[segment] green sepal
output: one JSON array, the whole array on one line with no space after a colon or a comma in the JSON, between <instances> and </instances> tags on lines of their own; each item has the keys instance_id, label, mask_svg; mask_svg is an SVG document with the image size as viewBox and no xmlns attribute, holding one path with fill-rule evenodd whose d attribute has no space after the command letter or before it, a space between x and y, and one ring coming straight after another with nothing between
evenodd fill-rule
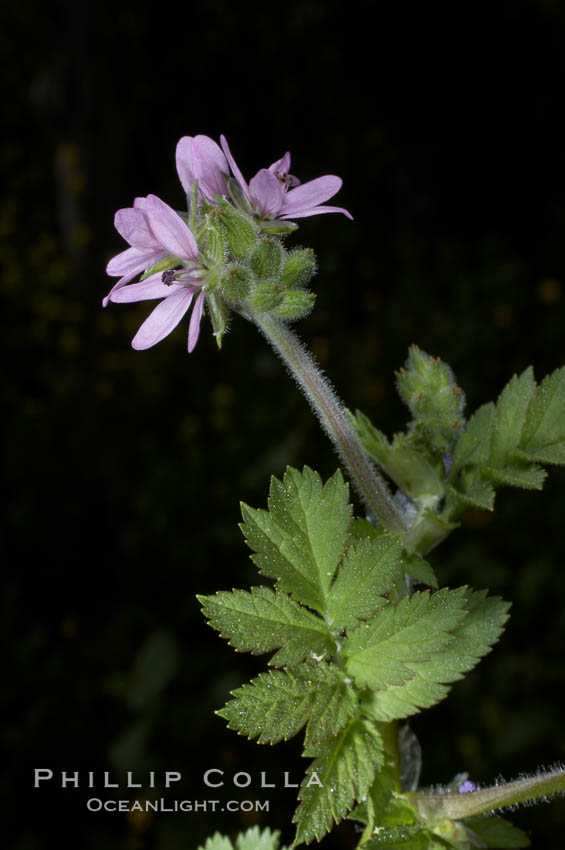
<instances>
[{"instance_id":1,"label":"green sepal","mask_svg":"<svg viewBox=\"0 0 565 850\"><path fill-rule=\"evenodd\" d=\"M294 320L305 317L313 307L317 296L314 293L303 290L290 290L284 293L281 303L276 307L274 311L276 315L283 319L290 320Z\"/></svg>"},{"instance_id":2,"label":"green sepal","mask_svg":"<svg viewBox=\"0 0 565 850\"><path fill-rule=\"evenodd\" d=\"M357 802L361 801L366 794L376 774L382 767L384 758L382 739L375 725L366 719L353 718L335 737L306 749L304 755L315 758L307 771L299 793L300 802L292 821L297 824L297 832L294 844L309 843L315 839L320 840L333 826L344 818Z\"/></svg>"},{"instance_id":3,"label":"green sepal","mask_svg":"<svg viewBox=\"0 0 565 850\"><path fill-rule=\"evenodd\" d=\"M243 259L254 245L257 239L257 228L248 216L235 210L228 201L217 196L218 205L216 217L231 252L236 259Z\"/></svg>"},{"instance_id":4,"label":"green sepal","mask_svg":"<svg viewBox=\"0 0 565 850\"><path fill-rule=\"evenodd\" d=\"M228 727L251 739L256 738L260 744L273 744L293 737L306 725L305 745L318 743L335 735L348 721L355 711L357 700L356 693L337 666L321 662L314 666L303 664L288 670L272 670L262 674L230 693L233 698L216 714L228 721Z\"/></svg>"},{"instance_id":5,"label":"green sepal","mask_svg":"<svg viewBox=\"0 0 565 850\"><path fill-rule=\"evenodd\" d=\"M248 261L253 274L259 279L266 278L277 278L280 270L282 259L283 250L280 242L267 236L261 239L254 247L251 251Z\"/></svg>"},{"instance_id":6,"label":"green sepal","mask_svg":"<svg viewBox=\"0 0 565 850\"><path fill-rule=\"evenodd\" d=\"M297 249L286 255L283 265L281 275L282 282L286 287L293 288L298 288L306 285L315 274L317 265L315 255L313 249Z\"/></svg>"},{"instance_id":7,"label":"green sepal","mask_svg":"<svg viewBox=\"0 0 565 850\"><path fill-rule=\"evenodd\" d=\"M278 220L256 219L256 224L261 231L268 235L285 235L295 231L298 229L298 225L294 222Z\"/></svg>"},{"instance_id":8,"label":"green sepal","mask_svg":"<svg viewBox=\"0 0 565 850\"><path fill-rule=\"evenodd\" d=\"M279 649L269 662L270 666L280 667L297 665L304 660L330 658L335 651L336 645L324 620L293 600L285 593L265 587L252 587L251 591L237 590L230 592L219 592L212 596L198 596L205 616L213 627L239 651L249 651L256 655Z\"/></svg>"},{"instance_id":9,"label":"green sepal","mask_svg":"<svg viewBox=\"0 0 565 850\"><path fill-rule=\"evenodd\" d=\"M221 287L227 299L233 302L239 302L245 299L251 291L252 276L249 270L245 265L233 264L226 267L221 278Z\"/></svg>"},{"instance_id":10,"label":"green sepal","mask_svg":"<svg viewBox=\"0 0 565 850\"><path fill-rule=\"evenodd\" d=\"M211 223L207 222L203 237L201 248L209 264L220 267L224 264L225 250L224 243L221 232Z\"/></svg>"},{"instance_id":11,"label":"green sepal","mask_svg":"<svg viewBox=\"0 0 565 850\"><path fill-rule=\"evenodd\" d=\"M243 522L241 528L248 544L254 552L252 559L262 574L278 580L280 589L291 594L295 599L325 615L331 582L345 549L352 510L348 500L349 490L339 470L324 484L318 474L305 466L302 472L289 467L282 480L272 477L267 511L242 505Z\"/></svg>"},{"instance_id":12,"label":"green sepal","mask_svg":"<svg viewBox=\"0 0 565 850\"><path fill-rule=\"evenodd\" d=\"M227 306L223 300L213 293L207 293L206 298L206 303L209 310L213 328L213 332L218 348L221 349L222 345L223 336L227 328L227 324L229 313Z\"/></svg>"},{"instance_id":13,"label":"green sepal","mask_svg":"<svg viewBox=\"0 0 565 850\"><path fill-rule=\"evenodd\" d=\"M173 269L181 264L179 258L171 254L153 265L140 276L139 280L143 281L152 275L169 269Z\"/></svg>"},{"instance_id":14,"label":"green sepal","mask_svg":"<svg viewBox=\"0 0 565 850\"><path fill-rule=\"evenodd\" d=\"M254 311L261 312L267 312L272 310L277 307L282 303L284 294L281 290L278 280L262 280L255 283L252 294L248 297L248 302Z\"/></svg>"}]
</instances>

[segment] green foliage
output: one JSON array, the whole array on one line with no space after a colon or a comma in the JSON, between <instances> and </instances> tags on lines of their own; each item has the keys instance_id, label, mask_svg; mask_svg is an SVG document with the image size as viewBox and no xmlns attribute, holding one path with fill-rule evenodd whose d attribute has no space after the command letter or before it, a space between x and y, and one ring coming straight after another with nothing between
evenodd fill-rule
<instances>
[{"instance_id":1,"label":"green foliage","mask_svg":"<svg viewBox=\"0 0 565 850\"><path fill-rule=\"evenodd\" d=\"M547 472L539 464L565 464L565 366L550 375L537 387L532 369L528 368L519 376L514 376L504 389L495 404L490 403L480 408L470 420L454 451L453 464L449 478L450 510L453 517L468 505L492 511L494 503L494 487L505 485L541 490Z\"/></svg>"},{"instance_id":2,"label":"green foliage","mask_svg":"<svg viewBox=\"0 0 565 850\"><path fill-rule=\"evenodd\" d=\"M306 745L322 741L335 735L349 719L355 710L357 701L356 691L348 684L343 673L333 664L320 663L315 666L304 665L288 670L268 671L232 693L233 699L217 713L228 721L228 726L251 738L258 737L258 743L272 743L295 736L306 723Z\"/></svg>"},{"instance_id":3,"label":"green foliage","mask_svg":"<svg viewBox=\"0 0 565 850\"><path fill-rule=\"evenodd\" d=\"M238 835L235 842L235 847L229 839L217 832L211 837L207 839L204 845L199 847L198 850L279 850L279 831L271 831L268 827L261 831L256 825L245 832ZM288 848L280 848L280 850L288 850Z\"/></svg>"},{"instance_id":4,"label":"green foliage","mask_svg":"<svg viewBox=\"0 0 565 850\"><path fill-rule=\"evenodd\" d=\"M339 470L324 486L318 474L305 467L303 474L289 467L282 482L272 477L267 511L242 505L243 523L241 527L248 544L255 552L252 559L262 574L276 579L281 589L289 592L294 598L323 614L327 612L330 584L343 554L352 512L348 499L348 489Z\"/></svg>"},{"instance_id":5,"label":"green foliage","mask_svg":"<svg viewBox=\"0 0 565 850\"><path fill-rule=\"evenodd\" d=\"M508 618L509 604L498 597L487 597L486 591L475 592L463 588L451 596L451 603L463 604L466 612L457 626L451 630L447 637L449 641L443 650L429 655L423 664L408 660L405 665L412 676L401 685L392 685L367 697L365 705L368 713L377 720L386 721L407 717L438 702L446 696L449 689L446 684L462 679L464 673L472 669L498 639ZM458 594L464 590L463 598ZM442 591L434 595L439 596Z\"/></svg>"},{"instance_id":6,"label":"green foliage","mask_svg":"<svg viewBox=\"0 0 565 850\"><path fill-rule=\"evenodd\" d=\"M529 846L530 842L525 832L499 816L489 815L491 816L479 816L465 819L463 823L472 836L477 836L479 840L483 842L483 846L500 850L516 850ZM477 843L473 846L481 846Z\"/></svg>"},{"instance_id":7,"label":"green foliage","mask_svg":"<svg viewBox=\"0 0 565 850\"><path fill-rule=\"evenodd\" d=\"M234 691L220 714L236 732L269 744L288 739L305 728L305 756L314 759L302 783L296 815L297 843L319 839L355 807L353 817L395 825L405 823L409 806L391 795L398 789L397 781L383 762L382 724L408 716L444 698L450 684L472 668L498 638L507 615L508 604L465 588L409 593L408 575L437 585L431 566L421 556L404 552L401 536L387 533L352 515L347 487L339 470L324 484L319 475L307 467L301 472L289 467L282 480L272 478L267 511L242 505L242 529L259 571L277 582L276 589L257 587L199 597L210 624L238 650L259 653L276 652L269 664L281 668L263 673Z\"/></svg>"},{"instance_id":8,"label":"green foliage","mask_svg":"<svg viewBox=\"0 0 565 850\"><path fill-rule=\"evenodd\" d=\"M336 645L324 620L306 608L293 601L289 596L278 589L274 591L266 587L253 587L251 591L235 590L231 592L219 592L213 597L198 596L210 624L239 651L250 651L255 654L265 653L281 647L268 664L278 667L294 665L317 656L332 656Z\"/></svg>"},{"instance_id":9,"label":"green foliage","mask_svg":"<svg viewBox=\"0 0 565 850\"><path fill-rule=\"evenodd\" d=\"M377 772L381 769L383 762L382 739L374 724L364 719L355 718L335 737L318 745L309 747L305 751L305 755L314 759L307 772L299 793L300 803L293 819L297 826L296 843L308 843L314 839L318 840L350 811L354 803L366 794Z\"/></svg>"}]
</instances>

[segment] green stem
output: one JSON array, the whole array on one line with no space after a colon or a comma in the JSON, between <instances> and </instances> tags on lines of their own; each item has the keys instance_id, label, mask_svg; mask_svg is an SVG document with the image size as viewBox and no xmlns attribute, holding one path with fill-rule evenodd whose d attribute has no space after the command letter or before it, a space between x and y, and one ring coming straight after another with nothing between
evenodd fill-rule
<instances>
[{"instance_id":1,"label":"green stem","mask_svg":"<svg viewBox=\"0 0 565 850\"><path fill-rule=\"evenodd\" d=\"M437 793L417 792L405 794L408 802L415 807L423 819L434 822L446 818L456 820L525 802L537 800L559 793L565 792L565 769L557 768L546 773L466 793Z\"/></svg>"},{"instance_id":2,"label":"green stem","mask_svg":"<svg viewBox=\"0 0 565 850\"><path fill-rule=\"evenodd\" d=\"M392 532L400 533L406 531L407 527L403 517L393 500L385 482L368 458L346 416L341 402L327 380L321 373L312 356L292 331L280 320L266 313L253 313L250 317L270 343L289 369L313 407L324 429L334 444L355 485L360 496L373 516Z\"/></svg>"}]
</instances>

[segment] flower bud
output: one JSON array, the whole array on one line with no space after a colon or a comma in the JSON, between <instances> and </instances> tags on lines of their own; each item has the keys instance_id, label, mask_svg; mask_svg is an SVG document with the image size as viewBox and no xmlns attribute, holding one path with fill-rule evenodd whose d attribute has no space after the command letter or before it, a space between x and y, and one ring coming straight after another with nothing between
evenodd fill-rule
<instances>
[{"instance_id":1,"label":"flower bud","mask_svg":"<svg viewBox=\"0 0 565 850\"><path fill-rule=\"evenodd\" d=\"M222 275L221 284L224 293L227 299L234 302L239 302L246 298L251 289L251 274L246 267L234 264L227 267Z\"/></svg>"},{"instance_id":2,"label":"flower bud","mask_svg":"<svg viewBox=\"0 0 565 850\"><path fill-rule=\"evenodd\" d=\"M278 241L269 237L263 237L252 250L249 259L249 264L253 272L258 279L265 278L278 277L282 259L282 247Z\"/></svg>"},{"instance_id":3,"label":"flower bud","mask_svg":"<svg viewBox=\"0 0 565 850\"><path fill-rule=\"evenodd\" d=\"M458 386L450 367L438 358L434 358L414 345L409 350L409 356L405 367L397 373L397 385L399 394L410 410L415 420L412 426L413 432L437 451L446 452L452 445L457 432L463 426L463 412L465 404L464 394Z\"/></svg>"},{"instance_id":4,"label":"flower bud","mask_svg":"<svg viewBox=\"0 0 565 850\"><path fill-rule=\"evenodd\" d=\"M219 201L217 211L217 218L224 236L233 255L238 259L242 259L256 242L256 230L249 218L235 210L228 202L223 199Z\"/></svg>"},{"instance_id":5,"label":"flower bud","mask_svg":"<svg viewBox=\"0 0 565 850\"><path fill-rule=\"evenodd\" d=\"M298 249L287 255L284 262L282 270L282 281L284 285L290 288L305 286L315 273L316 267L316 260L314 252L310 249Z\"/></svg>"},{"instance_id":6,"label":"flower bud","mask_svg":"<svg viewBox=\"0 0 565 850\"><path fill-rule=\"evenodd\" d=\"M283 300L283 294L277 281L271 280L264 280L256 283L254 287L253 294L248 298L248 302L252 308L258 312L264 312L272 310L280 305Z\"/></svg>"},{"instance_id":7,"label":"flower bud","mask_svg":"<svg viewBox=\"0 0 565 850\"><path fill-rule=\"evenodd\" d=\"M281 318L289 320L303 318L312 308L316 298L315 294L304 290L290 290L285 293L281 304L274 310L275 314Z\"/></svg>"}]
</instances>

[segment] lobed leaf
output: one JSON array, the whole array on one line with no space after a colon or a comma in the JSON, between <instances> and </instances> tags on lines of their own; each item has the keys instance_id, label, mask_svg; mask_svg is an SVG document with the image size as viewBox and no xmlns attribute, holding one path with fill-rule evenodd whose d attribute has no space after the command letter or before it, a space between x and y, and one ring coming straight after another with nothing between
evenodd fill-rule
<instances>
[{"instance_id":1,"label":"lobed leaf","mask_svg":"<svg viewBox=\"0 0 565 850\"><path fill-rule=\"evenodd\" d=\"M295 845L304 842L308 844L315 839L319 840L350 811L354 804L362 800L383 763L382 739L374 724L364 719L354 718L334 737L305 751L305 755L315 759L308 769L299 793L300 803L293 819L297 826Z\"/></svg>"},{"instance_id":2,"label":"lobed leaf","mask_svg":"<svg viewBox=\"0 0 565 850\"><path fill-rule=\"evenodd\" d=\"M402 545L399 537L386 534L374 539L367 537L356 542L348 548L330 591L328 601L328 622L332 629L339 631L358 625L358 620L369 618L386 605L387 601L382 595L389 591L402 574L403 569L402 554Z\"/></svg>"},{"instance_id":3,"label":"lobed leaf","mask_svg":"<svg viewBox=\"0 0 565 850\"><path fill-rule=\"evenodd\" d=\"M252 738L258 737L258 743L274 743L291 738L306 724L306 744L318 742L336 734L354 713L357 701L356 693L349 685L343 673L333 664L321 663L314 667L303 665L288 671L270 671L261 675L231 693L233 697L217 714L228 721L228 727Z\"/></svg>"},{"instance_id":4,"label":"lobed leaf","mask_svg":"<svg viewBox=\"0 0 565 850\"><path fill-rule=\"evenodd\" d=\"M427 668L435 654L444 652L453 640L452 632L465 616L465 587L453 591L443 589L432 595L427 592L419 592L410 597L405 597L396 605L390 604L376 616L372 622L361 625L347 636L342 649L348 674L352 676L358 686L379 690L402 685L416 677L418 668L424 661Z\"/></svg>"},{"instance_id":5,"label":"lobed leaf","mask_svg":"<svg viewBox=\"0 0 565 850\"><path fill-rule=\"evenodd\" d=\"M530 841L525 832L508 821L498 816L481 816L466 818L462 822L468 830L482 841L484 847L500 850L516 850L530 846ZM473 846L481 846L477 844Z\"/></svg>"},{"instance_id":6,"label":"lobed leaf","mask_svg":"<svg viewBox=\"0 0 565 850\"><path fill-rule=\"evenodd\" d=\"M406 662L414 676L402 685L390 687L367 698L365 702L367 710L374 719L387 722L394 719L407 717L438 702L445 697L449 690L448 684L463 678L463 674L472 669L483 656L487 654L498 639L508 618L510 604L498 597L487 597L487 591L473 591L463 588L465 592L465 606L467 613L461 623L450 633L452 640L442 653L431 657L427 664Z\"/></svg>"},{"instance_id":7,"label":"lobed leaf","mask_svg":"<svg viewBox=\"0 0 565 850\"><path fill-rule=\"evenodd\" d=\"M297 600L325 614L330 585L345 548L352 509L348 502L348 489L339 470L324 485L319 475L305 466L303 472L288 468L282 481L272 477L268 511L254 509L242 504L243 523L241 527L248 544L256 553L251 558L263 574L277 579L281 589L290 593Z\"/></svg>"},{"instance_id":8,"label":"lobed leaf","mask_svg":"<svg viewBox=\"0 0 565 850\"><path fill-rule=\"evenodd\" d=\"M550 464L565 464L565 366L546 377L537 389L534 397L529 405L520 443L519 454L525 459Z\"/></svg>"},{"instance_id":9,"label":"lobed leaf","mask_svg":"<svg viewBox=\"0 0 565 850\"><path fill-rule=\"evenodd\" d=\"M292 666L306 660L321 656L331 657L335 649L335 643L324 620L293 600L285 593L265 587L253 587L250 592L239 590L228 592L219 592L212 596L199 596L203 611L211 626L220 632L221 636L229 640L229 644L239 650L260 654L280 649L268 663L272 666Z\"/></svg>"}]
</instances>

